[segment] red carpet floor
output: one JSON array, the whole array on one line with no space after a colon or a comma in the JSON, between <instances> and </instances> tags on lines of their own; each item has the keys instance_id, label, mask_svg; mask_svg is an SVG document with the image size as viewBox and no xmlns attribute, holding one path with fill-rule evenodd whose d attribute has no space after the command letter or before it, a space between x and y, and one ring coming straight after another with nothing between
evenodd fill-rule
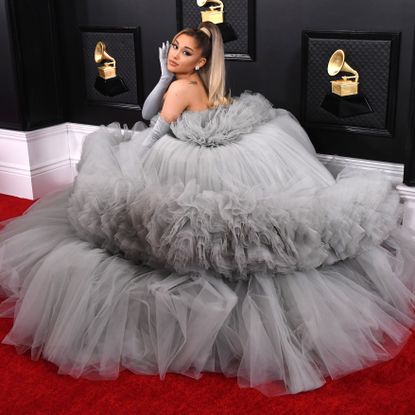
<instances>
[{"instance_id":1,"label":"red carpet floor","mask_svg":"<svg viewBox=\"0 0 415 415\"><path fill-rule=\"evenodd\" d=\"M198 380L170 374L162 381L156 376L139 376L126 371L115 381L99 381L79 380L57 374L55 365L44 361L32 361L28 354L18 355L13 347L0 344L0 366L2 370L0 385L0 414L78 414L194 414L257 414L300 415L321 414L407 415L415 414L415 336L412 337L399 355L393 360L328 383L320 389L296 395L268 398L253 390L239 388L234 379L208 373ZM31 205L30 201L0 195L0 221L18 215ZM0 319L0 340L6 335L12 324L11 319Z\"/></svg>"}]
</instances>

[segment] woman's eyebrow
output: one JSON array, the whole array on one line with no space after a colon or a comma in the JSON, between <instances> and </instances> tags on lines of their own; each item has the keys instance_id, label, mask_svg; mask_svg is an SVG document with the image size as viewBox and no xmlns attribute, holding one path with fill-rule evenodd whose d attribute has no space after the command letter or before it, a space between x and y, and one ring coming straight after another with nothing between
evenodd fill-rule
<instances>
[{"instance_id":1,"label":"woman's eyebrow","mask_svg":"<svg viewBox=\"0 0 415 415\"><path fill-rule=\"evenodd\" d=\"M188 46L184 46L185 49L188 49L192 51L193 53L194 50ZM177 43L178 46L180 46L180 44L176 39L174 43Z\"/></svg>"}]
</instances>

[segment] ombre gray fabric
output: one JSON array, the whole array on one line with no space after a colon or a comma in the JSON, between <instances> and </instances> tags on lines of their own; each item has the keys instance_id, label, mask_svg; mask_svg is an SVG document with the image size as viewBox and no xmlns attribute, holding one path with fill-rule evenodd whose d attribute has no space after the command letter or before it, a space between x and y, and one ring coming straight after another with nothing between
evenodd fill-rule
<instances>
[{"instance_id":1,"label":"ombre gray fabric","mask_svg":"<svg viewBox=\"0 0 415 415\"><path fill-rule=\"evenodd\" d=\"M295 393L320 387L328 377L335 378L394 357L411 334L415 321L415 250L413 233L399 225L401 214L398 195L387 180L376 174L361 175L346 169L335 179L318 161L305 131L288 111L273 108L262 95L246 92L229 107L184 113L150 149L141 146L152 131L139 122L132 130L121 129L116 122L87 136L74 188L40 200L25 215L9 223L0 233L0 288L7 299L0 304L0 315L15 318L14 325L2 343L15 345L21 352L30 349L33 358L42 357L56 364L61 374L108 379L116 378L122 368L145 374L179 373L198 379L206 370L237 377L240 386L256 388L267 395Z\"/></svg>"},{"instance_id":2,"label":"ombre gray fabric","mask_svg":"<svg viewBox=\"0 0 415 415\"><path fill-rule=\"evenodd\" d=\"M69 202L69 219L79 237L107 250L138 263L167 268L180 273L205 270L231 280L248 279L253 272L272 272L275 277L298 270L306 270L353 256L363 248L382 242L397 224L399 216L399 198L389 183L372 174L365 177L354 177L352 172L343 172L333 187L334 179L301 145L290 137L290 145L300 158L313 163L308 172L303 172L295 159L291 168L296 171L296 181L288 177L281 181L276 161L284 155L284 163L290 162L290 154L279 141L280 137L270 135L269 140L278 141L268 148L264 137L259 135L257 144L248 134L260 126L271 129L276 120L287 129L297 123L287 112L279 114L261 94L245 93L230 105L200 112L185 112L171 127L175 137L166 135L153 155L139 159L130 156L140 154L141 134L126 138L123 144L115 150L109 139L102 140L102 131L88 137L78 178ZM163 174L162 164L166 164L168 173ZM251 146L258 146L260 153L256 154ZM192 154L185 155L190 148Z\"/></svg>"},{"instance_id":3,"label":"ombre gray fabric","mask_svg":"<svg viewBox=\"0 0 415 415\"><path fill-rule=\"evenodd\" d=\"M204 146L215 146L229 144L234 141L242 138L242 135L250 132L256 127L269 121L275 117L275 111L272 107L271 103L261 95L246 92L234 100L231 106L221 106L203 111L199 112L186 111L181 115L177 121L171 124L171 129L175 136L181 140L188 141Z\"/></svg>"}]
</instances>

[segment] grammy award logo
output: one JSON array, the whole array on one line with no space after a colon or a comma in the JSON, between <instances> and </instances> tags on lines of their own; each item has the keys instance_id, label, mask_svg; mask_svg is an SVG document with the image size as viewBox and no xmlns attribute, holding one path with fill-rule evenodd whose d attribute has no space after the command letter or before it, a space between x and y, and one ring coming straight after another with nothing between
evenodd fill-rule
<instances>
[{"instance_id":1,"label":"grammy award logo","mask_svg":"<svg viewBox=\"0 0 415 415\"><path fill-rule=\"evenodd\" d=\"M205 9L201 11L201 18L202 22L210 22L216 24L219 29L220 29L224 43L235 40L237 39L237 35L233 28L230 24L225 21L224 16L224 3L220 0L197 0L197 4L200 8L205 7Z\"/></svg>"},{"instance_id":2,"label":"grammy award logo","mask_svg":"<svg viewBox=\"0 0 415 415\"><path fill-rule=\"evenodd\" d=\"M331 93L327 94L320 106L337 117L347 117L365 114L373 112L373 111L365 96L359 93L359 73L348 64L345 59L345 52L341 49L337 49L331 56L328 63L327 71L330 76L335 76L341 73L346 73L349 75L342 75L340 79L330 81L331 85Z\"/></svg>"},{"instance_id":3,"label":"grammy award logo","mask_svg":"<svg viewBox=\"0 0 415 415\"><path fill-rule=\"evenodd\" d=\"M342 76L341 79L331 81L332 89L332 93L342 96L358 95L359 76L358 72L351 67L345 60L345 52L341 49L339 49L334 52L330 58L327 69L329 76L335 76L341 72L351 73L352 75L346 76Z\"/></svg>"},{"instance_id":4,"label":"grammy award logo","mask_svg":"<svg viewBox=\"0 0 415 415\"><path fill-rule=\"evenodd\" d=\"M116 60L106 52L106 44L100 40L96 45L94 53L94 59L96 63L102 63L104 64L98 67L98 74L94 86L97 91L106 96L115 96L127 91L129 91L124 81L116 73Z\"/></svg>"}]
</instances>

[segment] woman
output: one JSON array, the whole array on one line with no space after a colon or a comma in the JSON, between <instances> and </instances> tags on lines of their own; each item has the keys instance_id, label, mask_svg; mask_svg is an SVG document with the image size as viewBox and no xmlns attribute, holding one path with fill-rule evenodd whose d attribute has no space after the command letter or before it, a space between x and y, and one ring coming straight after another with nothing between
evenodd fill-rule
<instances>
[{"instance_id":1,"label":"woman","mask_svg":"<svg viewBox=\"0 0 415 415\"><path fill-rule=\"evenodd\" d=\"M158 83L144 104L142 112L143 118L148 120L159 112L163 97L164 103L158 122L153 129L153 135L148 138L144 144L149 147L162 135L168 132L170 123L175 121L185 111L200 111L220 105L229 105L230 99L225 94L225 69L223 49L223 44L220 32L215 25L209 23L201 24L198 30L188 28L181 31L174 36L171 48L168 43L163 45L159 52L161 71L161 77ZM176 80L171 84L174 73Z\"/></svg>"},{"instance_id":2,"label":"woman","mask_svg":"<svg viewBox=\"0 0 415 415\"><path fill-rule=\"evenodd\" d=\"M232 100L225 94L223 48L217 27L204 22L197 30L186 29L175 36L170 47L161 48L162 77L143 107L143 117L152 119L152 129L138 123L132 131L122 131L115 123L87 136L74 188L39 201L25 216L9 223L0 234L2 251L0 286L8 297L1 305L2 316L15 316L14 326L3 341L57 364L60 374L114 379L123 367L137 373L159 374L162 379L168 371L198 378L206 370L238 377L239 385L256 388L268 395L299 392L321 387L327 377L336 378L393 357L409 337L414 324L415 250L409 232L398 226L400 216L399 199L391 184L376 175L357 176L351 171L343 171L336 181L317 160L308 136L289 112L275 108L260 94L246 93Z\"/></svg>"}]
</instances>

